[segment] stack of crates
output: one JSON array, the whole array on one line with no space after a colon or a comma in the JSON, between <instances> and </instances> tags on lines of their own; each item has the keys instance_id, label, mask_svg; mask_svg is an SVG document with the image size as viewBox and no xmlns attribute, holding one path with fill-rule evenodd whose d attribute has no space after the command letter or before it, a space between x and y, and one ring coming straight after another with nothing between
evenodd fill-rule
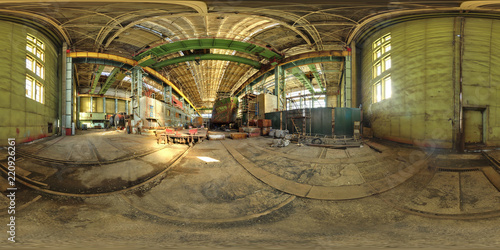
<instances>
[{"instance_id":1,"label":"stack of crates","mask_svg":"<svg viewBox=\"0 0 500 250\"><path fill-rule=\"evenodd\" d=\"M261 119L257 120L257 122L258 127L261 129L261 134L262 136L267 135L265 136L269 135L269 133L271 129L272 123L270 119Z\"/></svg>"}]
</instances>

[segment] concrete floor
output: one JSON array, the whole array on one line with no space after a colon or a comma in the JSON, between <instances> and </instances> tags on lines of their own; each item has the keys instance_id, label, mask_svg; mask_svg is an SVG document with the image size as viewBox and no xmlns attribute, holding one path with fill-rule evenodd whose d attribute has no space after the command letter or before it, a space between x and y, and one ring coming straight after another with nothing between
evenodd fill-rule
<instances>
[{"instance_id":1,"label":"concrete floor","mask_svg":"<svg viewBox=\"0 0 500 250\"><path fill-rule=\"evenodd\" d=\"M17 147L16 169L18 186L16 216L16 247L35 248L68 248L76 246L87 248L190 248L267 249L398 248L416 248L499 249L500 193L487 177L491 177L491 163L481 154L456 155L445 151L419 149L394 143L377 141L368 142L361 147L342 150L293 145L283 148L269 147L273 140L264 136L242 140L220 140L205 141L190 148L186 145L157 145L153 136L128 135L118 131L79 131L76 136L51 138ZM3 195L0 204L1 220L8 223L7 210L8 202ZM2 247L11 247L5 234ZM500 155L497 151L489 153L498 159ZM6 150L1 150L1 159L6 158ZM4 188L8 185L3 180L0 187Z\"/></svg>"}]
</instances>

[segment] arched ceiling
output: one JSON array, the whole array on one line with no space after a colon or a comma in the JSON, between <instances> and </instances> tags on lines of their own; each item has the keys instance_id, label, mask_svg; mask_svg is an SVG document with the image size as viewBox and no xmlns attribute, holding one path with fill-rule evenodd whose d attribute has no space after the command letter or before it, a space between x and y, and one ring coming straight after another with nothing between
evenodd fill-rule
<instances>
[{"instance_id":1,"label":"arched ceiling","mask_svg":"<svg viewBox=\"0 0 500 250\"><path fill-rule=\"evenodd\" d=\"M243 0L177 1L165 0L105 0L101 1L93 0L65 1L57 0L36 1L20 0L16 1L0 0L0 15L8 15L21 17L41 23L58 35L69 44L71 50L76 52L83 51L107 53L132 58L140 52L161 44L191 39L208 38L230 39L267 46L281 53L286 57L306 52L326 50L344 50L346 45L354 31L361 30L367 21L382 16L387 19L408 11L438 12L444 10L459 10L460 6L476 10L483 8L496 11L498 6L488 1L436 1L401 0L396 2L377 0L370 1L356 0L347 1L331 0L283 0L265 1ZM175 84L196 106L210 106L219 93L227 93L237 88L256 71L252 66L230 61L203 60L184 62L164 67L158 71ZM178 57L188 54L205 53L231 55L248 58L266 65L269 61L256 55L222 49L209 49L202 51L181 51L166 55L161 60ZM98 67L92 64L83 64L76 67L79 88L88 88L92 83L92 76ZM322 77L331 84L338 84L338 72L339 65L326 65L318 64L316 68L321 71ZM121 81L113 84L111 88L129 88L130 84ZM109 72L113 68L106 68L105 72Z\"/></svg>"}]
</instances>

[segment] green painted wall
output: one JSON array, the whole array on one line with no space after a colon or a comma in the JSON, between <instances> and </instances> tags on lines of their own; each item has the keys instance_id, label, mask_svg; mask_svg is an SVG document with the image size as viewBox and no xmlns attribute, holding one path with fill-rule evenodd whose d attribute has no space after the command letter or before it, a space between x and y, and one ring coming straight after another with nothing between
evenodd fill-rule
<instances>
[{"instance_id":1,"label":"green painted wall","mask_svg":"<svg viewBox=\"0 0 500 250\"><path fill-rule=\"evenodd\" d=\"M0 115L3 117L0 120L0 146L7 146L7 138L15 138L18 143L25 142L52 135L55 131L58 112L58 101L59 91L57 71L58 63L57 48L49 39L38 31L20 24L13 23L5 21L0 21L0 61L4 63L0 69ZM45 42L45 78L44 82L45 90L44 96L45 100L44 104L39 103L29 98L25 97L25 90L26 74L29 70L26 67L26 39L27 33L34 35ZM48 133L48 123L53 123L53 133Z\"/></svg>"},{"instance_id":2,"label":"green painted wall","mask_svg":"<svg viewBox=\"0 0 500 250\"><path fill-rule=\"evenodd\" d=\"M485 120L483 125L485 138L484 142L488 145L493 146L500 146L500 70L500 31L500 21L496 20L473 18L467 18L465 22L463 68L463 103L464 107L475 107L477 106L485 108Z\"/></svg>"},{"instance_id":3,"label":"green painted wall","mask_svg":"<svg viewBox=\"0 0 500 250\"><path fill-rule=\"evenodd\" d=\"M371 36L362 46L362 98L364 118L369 120L375 136L381 138L414 144L449 148L453 146L453 132L451 119L454 119L453 78L453 66L454 50L452 45L453 37L454 18L435 18L433 19L419 20L400 23L381 30ZM388 33L392 33L391 52L392 66L390 70L392 82L392 97L377 103L372 102L373 87L374 80L372 74L372 42Z\"/></svg>"}]
</instances>

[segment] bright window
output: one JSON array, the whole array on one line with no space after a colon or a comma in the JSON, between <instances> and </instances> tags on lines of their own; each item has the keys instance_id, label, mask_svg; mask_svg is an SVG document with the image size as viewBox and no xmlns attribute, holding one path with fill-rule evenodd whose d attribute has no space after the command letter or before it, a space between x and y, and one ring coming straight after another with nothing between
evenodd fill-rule
<instances>
[{"instance_id":1,"label":"bright window","mask_svg":"<svg viewBox=\"0 0 500 250\"><path fill-rule=\"evenodd\" d=\"M44 52L39 49L37 49L35 54L36 54L37 57L43 61L44 59Z\"/></svg>"},{"instance_id":2,"label":"bright window","mask_svg":"<svg viewBox=\"0 0 500 250\"><path fill-rule=\"evenodd\" d=\"M36 75L43 79L44 77L44 69L42 64L38 63L36 63L35 72Z\"/></svg>"},{"instance_id":3,"label":"bright window","mask_svg":"<svg viewBox=\"0 0 500 250\"><path fill-rule=\"evenodd\" d=\"M375 102L380 102L382 99L382 86L381 82L377 82L374 86L374 98Z\"/></svg>"},{"instance_id":4,"label":"bright window","mask_svg":"<svg viewBox=\"0 0 500 250\"><path fill-rule=\"evenodd\" d=\"M26 59L26 68L32 71L33 73L34 71L34 62L35 60L31 57L27 56Z\"/></svg>"},{"instance_id":5,"label":"bright window","mask_svg":"<svg viewBox=\"0 0 500 250\"><path fill-rule=\"evenodd\" d=\"M35 87L35 100L38 102L40 102L41 86L38 84L36 84Z\"/></svg>"},{"instance_id":6,"label":"bright window","mask_svg":"<svg viewBox=\"0 0 500 250\"><path fill-rule=\"evenodd\" d=\"M33 79L29 77L27 77L26 80L26 97L27 97L31 98L32 94L32 91L34 83L34 79Z\"/></svg>"},{"instance_id":7,"label":"bright window","mask_svg":"<svg viewBox=\"0 0 500 250\"><path fill-rule=\"evenodd\" d=\"M383 82L384 86L384 98L386 99L391 97L392 95L392 85L390 76L385 78L384 78Z\"/></svg>"},{"instance_id":8,"label":"bright window","mask_svg":"<svg viewBox=\"0 0 500 250\"><path fill-rule=\"evenodd\" d=\"M383 64L379 63L375 65L375 76L380 76L382 73L382 65Z\"/></svg>"},{"instance_id":9,"label":"bright window","mask_svg":"<svg viewBox=\"0 0 500 250\"><path fill-rule=\"evenodd\" d=\"M390 51L391 49L391 45L390 44L386 44L388 45L384 46L384 53L386 53Z\"/></svg>"},{"instance_id":10,"label":"bright window","mask_svg":"<svg viewBox=\"0 0 500 250\"><path fill-rule=\"evenodd\" d=\"M26 83L26 97L34 100L40 103L44 103L44 86L43 82L45 77L45 69L44 65L45 55L45 43L35 36L28 34L26 38L26 66L27 70Z\"/></svg>"},{"instance_id":11,"label":"bright window","mask_svg":"<svg viewBox=\"0 0 500 250\"><path fill-rule=\"evenodd\" d=\"M44 103L44 97L43 92L44 94L44 88L43 84L37 81L32 77L27 75L26 80L26 97L27 97L41 103Z\"/></svg>"},{"instance_id":12,"label":"bright window","mask_svg":"<svg viewBox=\"0 0 500 250\"><path fill-rule=\"evenodd\" d=\"M379 49L375 51L374 54L374 60L378 59L382 55L382 51Z\"/></svg>"},{"instance_id":13,"label":"bright window","mask_svg":"<svg viewBox=\"0 0 500 250\"><path fill-rule=\"evenodd\" d=\"M34 53L35 49L34 51L34 46L29 43L26 45L26 50L32 53Z\"/></svg>"},{"instance_id":14,"label":"bright window","mask_svg":"<svg viewBox=\"0 0 500 250\"><path fill-rule=\"evenodd\" d=\"M386 57L384 60L384 70L387 70L391 68L391 57L389 56L390 57Z\"/></svg>"},{"instance_id":15,"label":"bright window","mask_svg":"<svg viewBox=\"0 0 500 250\"><path fill-rule=\"evenodd\" d=\"M374 41L372 45L373 51L373 103L379 102L392 96L392 82L390 76L390 70L392 67L392 63L391 56L390 52L392 48L391 45L391 34L387 34Z\"/></svg>"}]
</instances>

